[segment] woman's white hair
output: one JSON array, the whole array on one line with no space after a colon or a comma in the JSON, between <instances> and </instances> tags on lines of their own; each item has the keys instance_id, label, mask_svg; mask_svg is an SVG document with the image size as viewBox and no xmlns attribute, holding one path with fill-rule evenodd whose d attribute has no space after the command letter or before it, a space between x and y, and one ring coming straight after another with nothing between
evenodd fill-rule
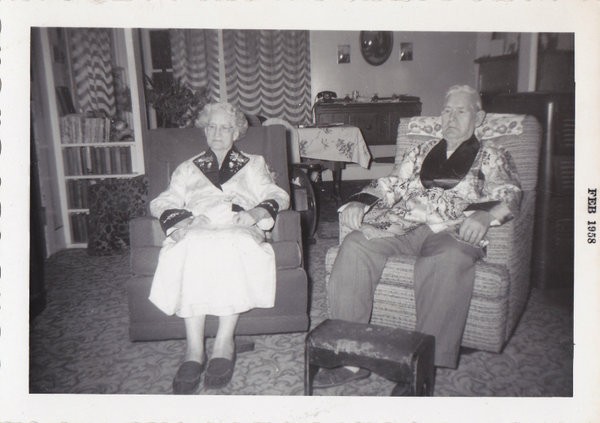
<instances>
[{"instance_id":1,"label":"woman's white hair","mask_svg":"<svg viewBox=\"0 0 600 423\"><path fill-rule=\"evenodd\" d=\"M449 88L445 96L445 100L447 100L449 96L458 93L464 93L471 96L473 104L474 104L475 112L479 112L482 108L482 103L481 98L479 94L475 89L470 86L466 85L454 85Z\"/></svg>"},{"instance_id":2,"label":"woman's white hair","mask_svg":"<svg viewBox=\"0 0 600 423\"><path fill-rule=\"evenodd\" d=\"M215 112L220 111L225 113L231 120L232 125L238 130L239 134L238 138L242 137L245 133L248 127L248 122L243 112L238 108L230 103L222 102L215 103L209 103L201 110L195 122L195 127L206 128L210 123L211 115Z\"/></svg>"}]
</instances>

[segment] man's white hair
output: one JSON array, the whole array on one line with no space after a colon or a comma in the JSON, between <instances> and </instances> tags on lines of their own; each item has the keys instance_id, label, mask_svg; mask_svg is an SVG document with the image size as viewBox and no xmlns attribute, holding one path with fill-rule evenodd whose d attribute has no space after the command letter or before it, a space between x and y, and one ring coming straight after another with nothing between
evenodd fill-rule
<instances>
[{"instance_id":1,"label":"man's white hair","mask_svg":"<svg viewBox=\"0 0 600 423\"><path fill-rule=\"evenodd\" d=\"M479 94L475 89L470 86L466 85L455 85L450 87L446 93L445 100L447 100L449 96L458 93L464 93L471 96L473 104L474 104L475 112L479 112L482 108L482 103L481 98Z\"/></svg>"}]
</instances>

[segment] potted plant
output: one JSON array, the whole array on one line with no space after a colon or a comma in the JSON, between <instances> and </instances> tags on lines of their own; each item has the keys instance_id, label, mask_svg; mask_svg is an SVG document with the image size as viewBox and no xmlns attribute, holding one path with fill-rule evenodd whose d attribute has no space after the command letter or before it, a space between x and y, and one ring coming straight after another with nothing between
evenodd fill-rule
<instances>
[{"instance_id":1,"label":"potted plant","mask_svg":"<svg viewBox=\"0 0 600 423\"><path fill-rule=\"evenodd\" d=\"M146 98L148 102L156 111L159 123L159 126L167 128L179 128L192 127L195 119L199 112L209 100L207 88L203 87L197 91L193 90L179 79L174 79L172 83L162 83L154 81L148 76L144 74Z\"/></svg>"}]
</instances>

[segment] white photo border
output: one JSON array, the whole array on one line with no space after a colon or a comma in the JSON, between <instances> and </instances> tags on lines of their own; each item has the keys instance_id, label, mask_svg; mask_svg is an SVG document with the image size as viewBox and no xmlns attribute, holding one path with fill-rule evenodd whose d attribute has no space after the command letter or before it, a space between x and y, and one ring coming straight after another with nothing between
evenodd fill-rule
<instances>
[{"instance_id":1,"label":"white photo border","mask_svg":"<svg viewBox=\"0 0 600 423\"><path fill-rule=\"evenodd\" d=\"M598 357L600 281L598 270L600 246L587 243L586 222L592 218L587 210L588 189L600 188L600 129L599 108L600 47L600 2L580 0L533 1L385 0L342 1L338 0L211 0L195 1L175 0L23 1L5 0L0 3L1 28L0 33L0 139L2 146L0 157L1 242L0 323L0 421L104 421L171 422L182 421L233 422L322 422L326 421L379 422L409 421L568 422L598 421L600 414L599 400L600 364ZM36 26L242 28L345 30L368 29L403 31L446 31L575 32L576 79L575 284L574 377L574 398L393 398L192 396L188 397L140 395L79 395L29 394L28 359L29 328L28 324L29 132L29 29Z\"/></svg>"}]
</instances>

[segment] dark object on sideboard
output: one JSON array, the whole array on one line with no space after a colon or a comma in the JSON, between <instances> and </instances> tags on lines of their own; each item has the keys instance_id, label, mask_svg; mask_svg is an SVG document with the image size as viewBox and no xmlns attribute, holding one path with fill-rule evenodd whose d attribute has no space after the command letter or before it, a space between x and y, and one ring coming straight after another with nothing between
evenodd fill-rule
<instances>
[{"instance_id":1,"label":"dark object on sideboard","mask_svg":"<svg viewBox=\"0 0 600 423\"><path fill-rule=\"evenodd\" d=\"M529 92L531 93L502 94L484 99L484 108L487 112L516 113L530 114L537 118L543 129L543 138L539 169L532 266L532 275L535 286L543 288L573 288L574 236L573 230L574 218L574 165L575 99L573 93Z\"/></svg>"},{"instance_id":2,"label":"dark object on sideboard","mask_svg":"<svg viewBox=\"0 0 600 423\"><path fill-rule=\"evenodd\" d=\"M379 101L366 103L362 102L348 102L316 103L315 108L316 125L343 123L355 126L360 129L365 140L368 145L396 145L397 129L400 118L421 115L421 103L417 97L410 97L410 99L393 101Z\"/></svg>"}]
</instances>

